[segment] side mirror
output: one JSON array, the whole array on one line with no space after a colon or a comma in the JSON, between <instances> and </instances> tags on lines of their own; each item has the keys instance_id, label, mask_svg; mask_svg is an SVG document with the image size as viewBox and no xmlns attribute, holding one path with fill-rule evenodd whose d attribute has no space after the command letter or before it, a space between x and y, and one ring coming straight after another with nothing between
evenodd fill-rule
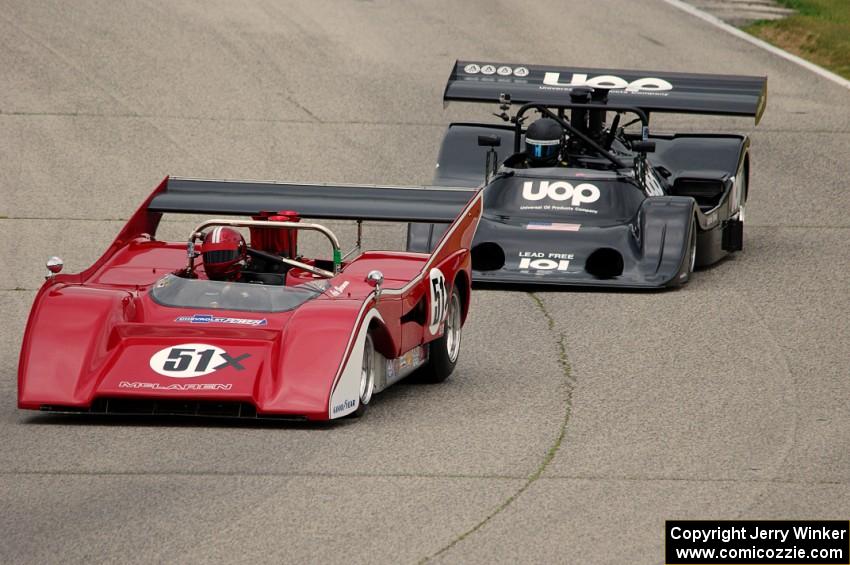
<instances>
[{"instance_id":1,"label":"side mirror","mask_svg":"<svg viewBox=\"0 0 850 565\"><path fill-rule=\"evenodd\" d=\"M54 257L50 257L46 263L46 267L48 271L47 279L54 278L52 277L61 272L64 266L64 263L62 259L56 256L52 256Z\"/></svg>"},{"instance_id":2,"label":"side mirror","mask_svg":"<svg viewBox=\"0 0 850 565\"><path fill-rule=\"evenodd\" d=\"M656 143L653 141L634 141L631 145L632 150L641 153L650 153L655 152L656 148Z\"/></svg>"},{"instance_id":3,"label":"side mirror","mask_svg":"<svg viewBox=\"0 0 850 565\"><path fill-rule=\"evenodd\" d=\"M376 296L376 300L380 297L381 289L384 279L382 272L377 270L373 270L368 273L366 278L366 282L375 289Z\"/></svg>"},{"instance_id":4,"label":"side mirror","mask_svg":"<svg viewBox=\"0 0 850 565\"><path fill-rule=\"evenodd\" d=\"M478 146L485 147L499 147L501 144L501 139L498 135L493 134L489 135L478 135Z\"/></svg>"}]
</instances>

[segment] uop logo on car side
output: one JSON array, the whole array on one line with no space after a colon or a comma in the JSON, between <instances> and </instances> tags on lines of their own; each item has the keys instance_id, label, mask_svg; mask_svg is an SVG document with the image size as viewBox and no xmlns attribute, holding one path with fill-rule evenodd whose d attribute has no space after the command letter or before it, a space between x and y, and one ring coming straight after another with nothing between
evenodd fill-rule
<instances>
[{"instance_id":1,"label":"uop logo on car side","mask_svg":"<svg viewBox=\"0 0 850 565\"><path fill-rule=\"evenodd\" d=\"M669 82L660 78L648 77L637 79L631 82L613 75L603 75L590 78L585 73L573 73L569 82L561 82L559 72L546 72L543 81L544 85L563 87L573 87L584 86L617 90L624 90L628 92L657 91L668 91L673 89L673 85Z\"/></svg>"},{"instance_id":2,"label":"uop logo on car side","mask_svg":"<svg viewBox=\"0 0 850 565\"><path fill-rule=\"evenodd\" d=\"M595 202L600 198L600 191L598 187L589 183L583 183L574 187L571 183L564 181L540 181L538 186L535 190L534 181L525 181L523 185L522 195L525 200L532 201L537 201L548 197L553 200L561 202L571 199L571 205L574 206Z\"/></svg>"}]
</instances>

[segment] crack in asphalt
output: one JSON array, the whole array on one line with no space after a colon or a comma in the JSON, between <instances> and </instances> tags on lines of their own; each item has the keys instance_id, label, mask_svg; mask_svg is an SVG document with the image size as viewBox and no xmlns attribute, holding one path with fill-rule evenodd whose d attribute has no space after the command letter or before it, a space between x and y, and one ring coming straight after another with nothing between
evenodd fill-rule
<instances>
[{"instance_id":1,"label":"crack in asphalt","mask_svg":"<svg viewBox=\"0 0 850 565\"><path fill-rule=\"evenodd\" d=\"M753 306L748 294L744 293L742 297L743 304L768 336L775 349L776 357L784 366L784 371L789 378L792 397L793 426L788 437L788 442L779 460L775 463L773 471L774 477L788 460L796 444L801 421L800 414L799 393L795 376L791 368L791 364L787 356L781 339L776 337L756 307ZM746 507L741 509L738 513L739 518L748 514L766 493L766 486L762 485L761 489L749 503Z\"/></svg>"},{"instance_id":2,"label":"crack in asphalt","mask_svg":"<svg viewBox=\"0 0 850 565\"><path fill-rule=\"evenodd\" d=\"M66 55L50 43L48 39L42 38L8 15L0 13L0 17L38 46L52 54L54 58L84 80L98 89L117 104L125 109L127 114L136 114L133 110L134 103L122 94L117 87L113 87L79 63L71 56ZM151 118L144 118L151 127L162 134L166 138L180 151L199 161L199 157L191 152L165 129L161 128Z\"/></svg>"},{"instance_id":3,"label":"crack in asphalt","mask_svg":"<svg viewBox=\"0 0 850 565\"><path fill-rule=\"evenodd\" d=\"M191 116L126 112L102 113L97 112L4 110L0 109L0 116L21 117L43 117L125 119L194 121L220 123L280 123L318 126L327 125L356 125L438 127L443 128L447 127L447 122L375 120L308 120L301 118L273 117L232 117L210 116ZM749 131L749 136L767 133L804 133L834 135L850 135L850 130L829 128L760 127ZM719 125L711 127L714 131L739 133L743 128ZM691 132L689 128L677 127L676 131L683 133ZM658 127L656 132L666 132L670 127ZM292 103L310 115L315 115L294 102ZM706 128L697 128L692 131L698 132Z\"/></svg>"},{"instance_id":4,"label":"crack in asphalt","mask_svg":"<svg viewBox=\"0 0 850 565\"><path fill-rule=\"evenodd\" d=\"M82 471L56 470L0 470L0 477L46 477L55 476L84 478L93 476L104 477L189 477L212 478L242 477L279 478L359 478L481 480L527 481L529 477L525 475L490 474L436 473L386 473L279 471L193 471L189 470L153 471L96 470ZM814 486L839 486L850 485L850 480L835 479L805 480L770 478L751 478L669 477L591 475L559 475L538 476L538 481L587 481L642 482L715 483Z\"/></svg>"},{"instance_id":5,"label":"crack in asphalt","mask_svg":"<svg viewBox=\"0 0 850 565\"><path fill-rule=\"evenodd\" d=\"M129 218L85 218L63 217L33 216L0 216L0 221L6 220L13 221L80 221L103 222L127 222Z\"/></svg>"},{"instance_id":6,"label":"crack in asphalt","mask_svg":"<svg viewBox=\"0 0 850 565\"><path fill-rule=\"evenodd\" d=\"M483 480L521 480L527 477L496 474L477 474L449 473L445 474L435 473L387 473L351 472L347 473L323 472L295 472L251 471L247 470L225 471L126 471L119 470L105 471L92 470L88 471L70 471L57 469L55 470L12 470L0 471L0 476L56 476L79 477L97 476L134 477L207 477L211 478L224 477L272 477L309 478L313 477L326 478L413 478L442 479Z\"/></svg>"},{"instance_id":7,"label":"crack in asphalt","mask_svg":"<svg viewBox=\"0 0 850 565\"><path fill-rule=\"evenodd\" d=\"M546 321L549 332L557 336L556 343L558 351L558 363L562 372L565 397L565 411L554 442L549 448L541 462L519 489L497 506L493 511L472 527L465 531L434 553L421 559L418 563L423 564L439 557L478 531L507 508L538 480L554 458L561 446L572 414L572 401L576 378L572 373L572 369L566 351L566 337L564 332L556 332L554 319L547 309L544 302L536 293L530 292L530 296Z\"/></svg>"},{"instance_id":8,"label":"crack in asphalt","mask_svg":"<svg viewBox=\"0 0 850 565\"><path fill-rule=\"evenodd\" d=\"M224 123L281 123L311 125L368 125L440 127L444 128L448 124L441 122L366 120L307 120L299 118L247 117L191 116L150 114L144 113L110 113L58 111L12 111L0 110L0 116L29 117L52 117L126 119L194 121ZM309 116L314 114L301 107Z\"/></svg>"},{"instance_id":9,"label":"crack in asphalt","mask_svg":"<svg viewBox=\"0 0 850 565\"><path fill-rule=\"evenodd\" d=\"M599 481L622 482L657 482L698 483L766 484L777 485L816 486L850 485L850 480L836 479L832 480L824 479L810 481L789 479L769 478L762 479L756 478L722 478L700 477L651 477L631 476L581 475L553 475L541 477L541 481Z\"/></svg>"}]
</instances>

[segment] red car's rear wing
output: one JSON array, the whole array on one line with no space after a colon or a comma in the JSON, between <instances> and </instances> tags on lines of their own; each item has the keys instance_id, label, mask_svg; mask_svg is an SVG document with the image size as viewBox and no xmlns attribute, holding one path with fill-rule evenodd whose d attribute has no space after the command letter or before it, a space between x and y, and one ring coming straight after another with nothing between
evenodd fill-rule
<instances>
[{"instance_id":1,"label":"red car's rear wing","mask_svg":"<svg viewBox=\"0 0 850 565\"><path fill-rule=\"evenodd\" d=\"M569 104L572 89L579 86L608 89L610 104L634 106L646 112L686 113L753 117L757 125L765 109L767 97L767 77L626 70L495 63L457 60L444 91L444 101L490 102L499 103L504 94L509 96L512 103Z\"/></svg>"},{"instance_id":2,"label":"red car's rear wing","mask_svg":"<svg viewBox=\"0 0 850 565\"><path fill-rule=\"evenodd\" d=\"M465 188L380 186L368 185L337 185L242 181L205 180L170 178L146 206L151 212L229 215L255 215L262 211L294 210L304 217L319 219L331 219L408 222L449 223L454 221L459 212L475 193L475 189Z\"/></svg>"},{"instance_id":3,"label":"red car's rear wing","mask_svg":"<svg viewBox=\"0 0 850 565\"><path fill-rule=\"evenodd\" d=\"M480 190L472 188L416 187L357 185L304 184L269 182L184 179L166 177L139 207L101 258L82 273L58 275L55 280L74 284L86 280L121 247L131 240L143 234L155 235L163 213L176 213L253 216L265 211L292 210L306 218L373 221L440 223L458 223L464 210L469 210ZM480 217L480 205L477 213Z\"/></svg>"}]
</instances>

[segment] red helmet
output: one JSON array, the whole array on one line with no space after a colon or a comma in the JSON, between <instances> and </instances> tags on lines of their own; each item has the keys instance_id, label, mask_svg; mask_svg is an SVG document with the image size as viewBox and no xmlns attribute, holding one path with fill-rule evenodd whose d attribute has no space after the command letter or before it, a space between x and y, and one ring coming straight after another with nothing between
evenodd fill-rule
<instances>
[{"instance_id":1,"label":"red helmet","mask_svg":"<svg viewBox=\"0 0 850 565\"><path fill-rule=\"evenodd\" d=\"M240 232L232 228L224 227L216 227L204 234L202 251L204 268L209 279L214 280L234 280L238 278L247 255L245 239Z\"/></svg>"}]
</instances>

